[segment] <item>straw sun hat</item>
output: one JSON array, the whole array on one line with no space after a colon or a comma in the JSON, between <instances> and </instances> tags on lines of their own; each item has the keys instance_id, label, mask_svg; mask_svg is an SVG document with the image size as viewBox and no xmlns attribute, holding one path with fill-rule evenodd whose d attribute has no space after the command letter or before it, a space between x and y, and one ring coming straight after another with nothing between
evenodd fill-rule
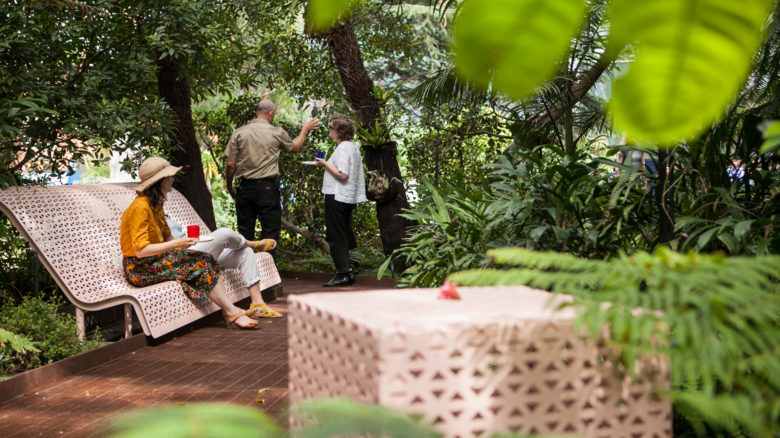
<instances>
[{"instance_id":1,"label":"straw sun hat","mask_svg":"<svg viewBox=\"0 0 780 438\"><path fill-rule=\"evenodd\" d=\"M143 161L139 168L139 175L141 182L135 189L138 193L142 192L153 185L157 182L166 177L175 175L181 168L181 167L172 166L166 159L159 157L151 157Z\"/></svg>"}]
</instances>

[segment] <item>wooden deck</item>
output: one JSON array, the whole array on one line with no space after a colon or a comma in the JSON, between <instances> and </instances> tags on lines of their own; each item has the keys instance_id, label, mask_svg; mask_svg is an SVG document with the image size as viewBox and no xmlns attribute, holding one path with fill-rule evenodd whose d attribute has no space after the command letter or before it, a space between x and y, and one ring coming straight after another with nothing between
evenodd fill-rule
<instances>
[{"instance_id":1,"label":"wooden deck","mask_svg":"<svg viewBox=\"0 0 780 438\"><path fill-rule=\"evenodd\" d=\"M221 320L213 315L185 331L150 345L142 337L133 341L140 347L101 362L85 370L52 378L47 383L37 383L32 379L23 384L22 394L0 402L0 437L84 437L93 435L112 417L135 408L208 401L223 402L256 407L275 417L282 425L286 424L288 358L287 353L287 319L263 319L257 331L226 330ZM361 277L354 286L330 289L322 288L321 284L330 278L324 275L283 273L284 295L328 291L354 291L389 288L392 283ZM280 298L272 306L283 313L287 310L286 299ZM261 396L257 391L268 388Z\"/></svg>"}]
</instances>

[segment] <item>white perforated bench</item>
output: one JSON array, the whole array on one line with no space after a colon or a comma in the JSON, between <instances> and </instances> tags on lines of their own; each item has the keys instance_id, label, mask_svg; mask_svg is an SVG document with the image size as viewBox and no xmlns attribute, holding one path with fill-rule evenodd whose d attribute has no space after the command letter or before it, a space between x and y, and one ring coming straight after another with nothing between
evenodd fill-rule
<instances>
[{"instance_id":1,"label":"white perforated bench","mask_svg":"<svg viewBox=\"0 0 780 438\"><path fill-rule=\"evenodd\" d=\"M45 186L13 187L0 191L0 210L5 214L38 254L39 258L67 297L75 306L80 338L84 335L84 311L94 311L124 304L125 324L125 337L131 336L132 320L131 305L145 334L157 338L218 310L218 306L207 299L196 301L189 299L177 282L166 282L142 288L133 287L125 280L120 245L120 216L135 197L134 184L102 184L98 185ZM166 214L184 225L199 224L204 234L208 228L188 202L177 190L169 194L165 206ZM257 253L256 257L260 270L260 289L264 291L282 283L272 257L267 253ZM247 297L248 293L237 270L226 270L224 275L228 296L233 303Z\"/></svg>"}]
</instances>

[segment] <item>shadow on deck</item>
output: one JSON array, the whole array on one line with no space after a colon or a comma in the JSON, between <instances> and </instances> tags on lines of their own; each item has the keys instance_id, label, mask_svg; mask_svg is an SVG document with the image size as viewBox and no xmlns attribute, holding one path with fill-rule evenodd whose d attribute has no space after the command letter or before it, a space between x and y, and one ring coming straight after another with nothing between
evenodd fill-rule
<instances>
[{"instance_id":1,"label":"shadow on deck","mask_svg":"<svg viewBox=\"0 0 780 438\"><path fill-rule=\"evenodd\" d=\"M141 334L108 347L106 351L83 355L38 370L34 377L20 378L16 377L0 383L0 401L0 433L2 437L64 436L81 437L95 434L107 418L134 408L162 406L168 404L203 402L223 402L258 407L285 425L288 389L287 319L261 319L260 329L251 331L226 330L218 314L214 314L169 336L159 340L148 339ZM332 289L322 288L320 284L330 279L330 275L282 272L284 295L330 291L352 291L386 289L392 287L392 281L378 281L369 277L359 277L355 285ZM284 314L287 310L286 298L279 298L272 305ZM10 398L11 391L21 394ZM268 389L259 396L259 389Z\"/></svg>"}]
</instances>

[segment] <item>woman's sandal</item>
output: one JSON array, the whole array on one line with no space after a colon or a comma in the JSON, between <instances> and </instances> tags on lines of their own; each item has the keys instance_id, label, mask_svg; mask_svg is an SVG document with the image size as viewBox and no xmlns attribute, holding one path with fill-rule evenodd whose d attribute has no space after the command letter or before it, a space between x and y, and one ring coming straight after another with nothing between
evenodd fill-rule
<instances>
[{"instance_id":1,"label":"woman's sandal","mask_svg":"<svg viewBox=\"0 0 780 438\"><path fill-rule=\"evenodd\" d=\"M253 245L253 250L256 252L267 252L275 248L277 243L274 239L261 239L261 241L255 241ZM260 242L265 241L265 243L263 247L261 249Z\"/></svg>"},{"instance_id":2,"label":"woman's sandal","mask_svg":"<svg viewBox=\"0 0 780 438\"><path fill-rule=\"evenodd\" d=\"M268 307L266 303L254 303L250 305L249 310L247 310L246 315L253 319L266 318L280 318L285 316L269 307Z\"/></svg>"},{"instance_id":3,"label":"woman's sandal","mask_svg":"<svg viewBox=\"0 0 780 438\"><path fill-rule=\"evenodd\" d=\"M248 311L241 310L234 315L225 318L227 328L232 329L254 329L258 325L258 321L253 319L249 325L245 326L238 325L236 322L241 316L247 316Z\"/></svg>"}]
</instances>

